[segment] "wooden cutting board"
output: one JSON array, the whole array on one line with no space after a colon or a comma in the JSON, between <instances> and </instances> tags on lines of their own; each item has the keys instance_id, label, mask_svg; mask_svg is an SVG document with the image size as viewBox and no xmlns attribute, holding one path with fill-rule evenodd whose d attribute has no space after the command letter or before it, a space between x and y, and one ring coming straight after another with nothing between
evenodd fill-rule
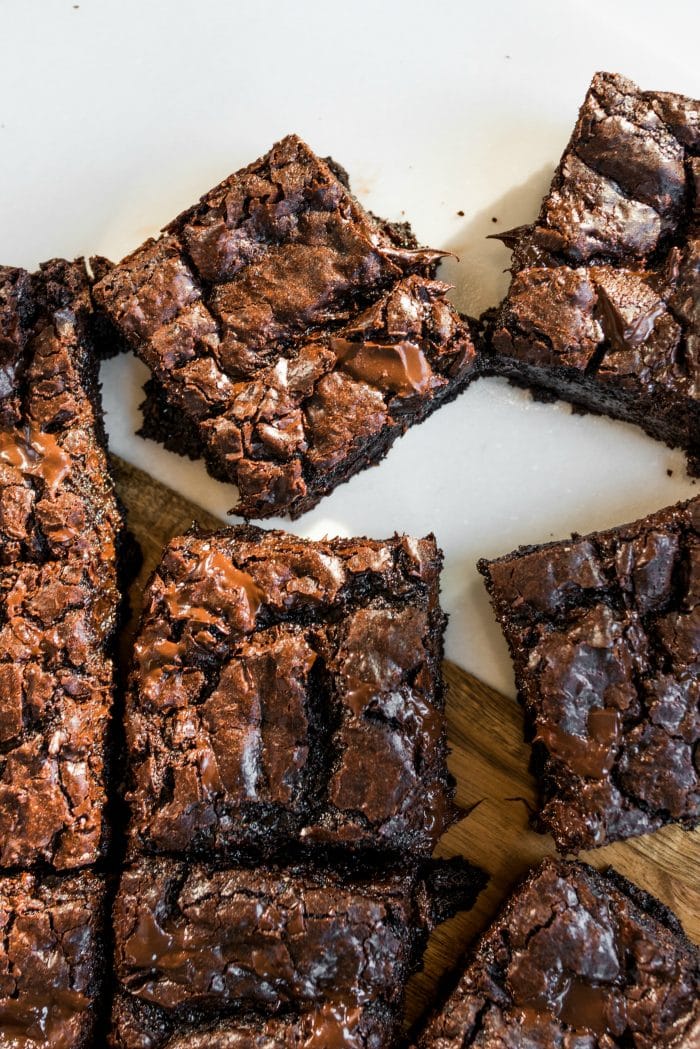
<instances>
[{"instance_id":1,"label":"wooden cutting board","mask_svg":"<svg viewBox=\"0 0 700 1049\"><path fill-rule=\"evenodd\" d=\"M555 851L551 839L531 831L527 817L535 802L535 784L528 772L529 748L523 741L522 715L518 703L490 689L454 663L446 662L448 735L451 747L450 767L458 782L457 799L469 814L445 836L438 850L441 857L461 854L483 867L492 878L472 911L458 916L435 931L428 948L424 971L413 978L409 992L407 1020L413 1021L434 997L441 978L478 933L488 925L515 882L536 862ZM612 866L669 905L681 919L690 938L700 943L700 829L690 834L674 826L651 835L580 855L596 867ZM159 560L163 544L196 522L205 527L221 527L221 521L134 467L115 457L114 466L119 493L127 510L129 527L141 546L145 563L131 590L133 620L123 639L123 655L128 658L131 631L139 612L144 584Z\"/></svg>"}]
</instances>

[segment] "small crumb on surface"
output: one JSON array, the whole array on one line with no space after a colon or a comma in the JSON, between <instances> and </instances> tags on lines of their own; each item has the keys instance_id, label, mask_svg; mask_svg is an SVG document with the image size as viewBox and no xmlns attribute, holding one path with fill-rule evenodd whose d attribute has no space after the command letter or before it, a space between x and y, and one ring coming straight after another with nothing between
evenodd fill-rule
<instances>
[{"instance_id":1,"label":"small crumb on surface","mask_svg":"<svg viewBox=\"0 0 700 1049\"><path fill-rule=\"evenodd\" d=\"M491 221L494 223L497 223L498 221L497 217L492 217Z\"/></svg>"},{"instance_id":2,"label":"small crumb on surface","mask_svg":"<svg viewBox=\"0 0 700 1049\"><path fill-rule=\"evenodd\" d=\"M465 216L465 212L461 209L457 211L457 215L461 217Z\"/></svg>"},{"instance_id":3,"label":"small crumb on surface","mask_svg":"<svg viewBox=\"0 0 700 1049\"><path fill-rule=\"evenodd\" d=\"M666 472L669 477L673 476L673 470L669 468L666 471Z\"/></svg>"}]
</instances>

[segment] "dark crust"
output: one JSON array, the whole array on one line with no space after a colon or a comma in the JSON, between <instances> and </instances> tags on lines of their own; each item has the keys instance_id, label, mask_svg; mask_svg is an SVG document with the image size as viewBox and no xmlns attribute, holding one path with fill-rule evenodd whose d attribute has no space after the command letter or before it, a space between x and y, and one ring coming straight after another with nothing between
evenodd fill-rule
<instances>
[{"instance_id":1,"label":"dark crust","mask_svg":"<svg viewBox=\"0 0 700 1049\"><path fill-rule=\"evenodd\" d=\"M537 830L552 832L559 852L576 852L676 823L689 830L700 824L697 772L693 773L693 751L700 737L694 621L697 617L698 497L624 526L536 546L525 546L503 557L477 563L513 658L519 700L525 711L526 738L533 742L531 766L540 791L540 809L533 822ZM590 710L601 705L622 722L609 739L595 736L585 724L591 687L599 693ZM604 753L601 768L589 768L595 739L612 748ZM596 634L608 636L603 664L594 654L602 645ZM589 756L583 765L578 753L584 739Z\"/></svg>"},{"instance_id":2,"label":"dark crust","mask_svg":"<svg viewBox=\"0 0 700 1049\"><path fill-rule=\"evenodd\" d=\"M332 855L336 850L430 855L440 835L459 815L454 803L454 781L447 769L442 671L444 616L438 603L438 579L442 558L432 536L419 541L397 536L384 542L362 539L312 542L246 525L214 532L193 531L171 542L146 588L146 598L138 630L127 704L126 726L131 760L127 791L132 811L129 853L132 857L144 851L235 858L250 851L272 855L293 845L310 855ZM226 695L221 733L245 698L223 692L224 682L235 681L241 653L251 652L240 665L250 675L270 643L276 659L294 659L311 644L315 654L304 692L309 746L307 765L274 765L263 774L272 794L247 803L240 787L219 787L184 806L183 789L198 766L199 790L204 791L202 756L192 768L190 754L207 754L206 767L219 769L221 741L211 733L210 710L219 710L218 694ZM188 675L197 668L197 658L186 639L193 625L209 617L210 598L191 596L187 580L193 572L202 579L214 578L202 567L211 550L236 572L274 588L262 600L254 625L233 634L209 665L202 707L196 693L181 707L199 726L195 751L169 740L174 727L152 689L180 688L167 668L153 679L151 666L162 641L178 636L183 647L178 662ZM381 709L384 682L376 685L377 713L352 715L337 669L330 673L345 630L408 630L404 643L391 633L392 659L379 664L385 674L409 656L415 666L391 683L391 694L403 704L384 724ZM386 782L374 784L371 770L362 771L364 813L342 800L353 796L350 756L364 767L353 733L360 732L364 747L420 747L420 765L385 768ZM240 752L245 765L249 746L286 754L290 745L285 736L275 739L275 695L270 691L262 708L266 734ZM294 574L290 578L289 604L283 611L275 595L275 564L286 564L299 573L299 588L317 587L313 602L295 596ZM171 600L185 601L186 615L172 620L161 595L165 586ZM429 704L429 719L401 723L416 701ZM292 799L274 793L291 774L301 776ZM421 630L423 655L399 648ZM402 802L392 811L380 798L392 785ZM325 573L330 563L344 578L339 590ZM342 776L334 804L328 795L335 775ZM362 735L383 724L387 739ZM229 615L225 598L218 614ZM235 753L235 735L225 752ZM370 632L364 645L374 643Z\"/></svg>"},{"instance_id":3,"label":"dark crust","mask_svg":"<svg viewBox=\"0 0 700 1049\"><path fill-rule=\"evenodd\" d=\"M34 779L36 795L14 829L4 827L2 861L7 870L46 865L72 869L105 858L109 845L109 820L102 818L95 835L87 811L74 819L69 785L56 794L35 765L41 757L42 738L62 732L67 735L66 759L96 767L85 775L95 812L106 804L112 754L110 716L115 635L126 609L121 594L135 558L135 545L125 532L123 510L116 496L109 471L92 326L93 317L85 262L55 259L43 264L35 275L8 269L2 271L3 332L8 372L2 403L2 531L0 549L9 614L45 627L47 640L40 660L41 688L56 689L48 706L23 710L23 733L12 738L18 708L16 675L37 673L36 656L17 649L11 635L3 640L7 657L14 660L14 671L4 662L3 757L3 806L11 812L17 796L13 785L23 766ZM11 466L28 440L46 445L28 473ZM28 516L15 516L18 496L33 508ZM16 309L21 327L13 329L12 318ZM71 828L88 827L84 839ZM52 601L63 609L54 617ZM66 803L65 823L58 811ZM52 539L64 532L66 542ZM63 770L61 754L56 768Z\"/></svg>"},{"instance_id":4,"label":"dark crust","mask_svg":"<svg viewBox=\"0 0 700 1049\"><path fill-rule=\"evenodd\" d=\"M474 1028L470 1031L459 1028L459 1008L467 1003L465 980L473 987L489 988L496 994L469 992L472 997L503 1003L509 1000L511 992L503 981L503 948L509 958L509 935L521 913L522 901L533 887L540 896L539 881L551 873L565 880L575 890L577 884L586 883L611 903L618 894L636 926L652 945L668 943L683 960L690 985L700 991L700 949L688 939L677 916L666 905L610 867L602 871L582 862L547 858L524 877L514 889L487 930L466 952L461 962L443 984L440 999L425 1019L416 1024L407 1040L414 1049L468 1049L483 1031L481 1026L488 1011L487 1003L475 1008L473 1014ZM677 1044L673 1035L673 1017L665 1017L669 1029L658 1036L668 1035L671 1040L662 1042L665 1047ZM477 1043L485 1049L507 1044L496 1037L494 1041L482 1040ZM563 1043L543 1040L536 1043L546 1049ZM528 1032L526 1019L522 1028L511 1028L511 1035L517 1029L523 1038ZM661 1043L657 1046L644 1041L639 1043L647 1049L661 1049ZM446 1018L450 1010L455 1014L448 1033ZM627 1030L625 1034L632 1039L635 1032ZM552 955L551 963L556 966L558 959ZM478 976L483 973L486 979L481 983Z\"/></svg>"},{"instance_id":5,"label":"dark crust","mask_svg":"<svg viewBox=\"0 0 700 1049\"><path fill-rule=\"evenodd\" d=\"M689 474L700 472L700 317L697 306L700 232L697 187L700 181L700 103L681 96L642 91L623 77L599 72L593 80L537 221L501 237L513 251L511 288L500 308L484 313L484 374L505 376L514 384L570 401L582 410L604 414L638 425L656 439L687 452ZM542 288L549 288L549 303L544 298ZM627 122L615 123L626 113Z\"/></svg>"},{"instance_id":6,"label":"dark crust","mask_svg":"<svg viewBox=\"0 0 700 1049\"><path fill-rule=\"evenodd\" d=\"M111 270L104 268L94 292L101 309L153 371L158 390L149 389L141 433L194 458L203 455L212 475L238 484L240 500L234 511L247 519L287 514L297 517L358 470L381 460L397 436L463 390L479 371L469 325L446 302L447 286L433 279L440 253L418 247L407 223L388 223L364 212L347 188L347 176L334 161L323 162L291 135L258 162L230 177L173 221L159 241L150 241ZM262 235L256 224L272 224L275 236ZM278 214L275 194L287 194ZM274 189L259 198L266 179ZM246 206L239 210L239 194L248 194ZM168 405L159 411L155 400Z\"/></svg>"},{"instance_id":7,"label":"dark crust","mask_svg":"<svg viewBox=\"0 0 700 1049\"><path fill-rule=\"evenodd\" d=\"M283 1031L293 1030L310 1010L338 1004L358 1013L366 1036L348 1043L351 1047L374 1049L396 1045L406 980L418 967L429 930L461 908L471 906L486 877L463 860L431 861L410 868L398 865L388 875L385 866L364 865L360 876L352 865L330 867L305 863L300 866L253 868L190 867L182 863L162 859L142 861L141 866L128 869L115 906L116 954L116 990L110 1046L129 1049L140 1044L136 1037L148 1032L151 1049L167 1049L176 1036L189 1037L249 1023L255 1028L280 1022ZM305 899L306 944L296 935L292 951L294 972L314 967L319 951L328 959L337 951L341 969L329 976L311 976L303 981L306 996L288 995L295 977L291 971L274 977L264 953L275 948L261 944L263 955L250 968L251 976L243 997L233 997L222 988L203 999L182 983L178 992L179 1003L171 1008L157 1002L161 977L156 976L152 1001L140 997L143 983L139 969L125 960L134 954L134 929L145 927L144 915L157 915L158 926L171 937L184 919L204 954L193 958L196 973L208 964L200 923L229 906L237 892L243 905L252 897L269 946L277 918L267 925L266 908L269 903L275 916ZM240 924L231 915L225 944L216 943L235 966L236 947L230 933ZM261 1015L258 983L264 976L271 994L262 1007L265 1014L278 1017L268 1021ZM277 933L281 951L291 940L283 921ZM374 931L355 958L368 919ZM191 891L204 903L190 912L187 905ZM335 911L354 901L350 921ZM359 997L344 984L349 980L360 984ZM242 937L254 935L247 923ZM256 1020L246 1011L259 1010ZM145 949L151 958L151 939ZM219 904L216 892L225 894ZM249 947L239 947L249 957ZM355 959L362 964L354 972Z\"/></svg>"}]
</instances>

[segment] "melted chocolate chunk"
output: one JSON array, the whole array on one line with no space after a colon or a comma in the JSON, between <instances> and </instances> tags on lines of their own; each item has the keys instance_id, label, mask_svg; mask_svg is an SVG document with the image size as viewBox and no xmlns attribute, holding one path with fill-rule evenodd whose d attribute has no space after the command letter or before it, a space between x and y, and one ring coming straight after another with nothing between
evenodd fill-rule
<instances>
[{"instance_id":1,"label":"melted chocolate chunk","mask_svg":"<svg viewBox=\"0 0 700 1049\"><path fill-rule=\"evenodd\" d=\"M336 846L430 855L443 831L456 819L453 782L447 770L443 688L440 666L444 620L438 601L440 554L432 537L421 540L399 537L383 542L365 539L308 541L278 532L242 527L201 535L194 532L170 542L147 591L127 701L126 730L130 764L131 850L231 856L244 846L271 852L294 841L312 848Z\"/></svg>"},{"instance_id":2,"label":"melted chocolate chunk","mask_svg":"<svg viewBox=\"0 0 700 1049\"><path fill-rule=\"evenodd\" d=\"M102 992L104 957L104 881L100 876L88 873L64 879L54 877L40 878L27 874L0 878L0 1043L13 1049L90 1049L95 1043L96 1014Z\"/></svg>"},{"instance_id":3,"label":"melted chocolate chunk","mask_svg":"<svg viewBox=\"0 0 700 1049\"><path fill-rule=\"evenodd\" d=\"M42 862L63 870L95 863L105 849L105 753L112 689L111 643L118 615L117 552L122 522L108 468L97 387L96 359L91 327L93 319L87 276L83 263L53 260L32 276L19 269L0 268L0 342L2 353L0 393L0 867L28 867Z\"/></svg>"},{"instance_id":4,"label":"melted chocolate chunk","mask_svg":"<svg viewBox=\"0 0 700 1049\"><path fill-rule=\"evenodd\" d=\"M468 958L454 990L416 1039L416 1049L523 1049L599 1049L634 1045L638 1049L660 1049L696 1045L700 1030L700 951L686 939L676 918L661 903L612 872L604 875L585 865L548 860L529 874Z\"/></svg>"},{"instance_id":5,"label":"melted chocolate chunk","mask_svg":"<svg viewBox=\"0 0 700 1049\"><path fill-rule=\"evenodd\" d=\"M478 563L514 659L519 697L525 709L529 737L533 739L533 767L541 787L541 807L536 826L553 834L559 851L570 852L649 832L674 821L689 829L700 823L700 767L697 759L700 727L700 498L663 510L633 524L569 541L522 549L497 560Z\"/></svg>"},{"instance_id":6,"label":"melted chocolate chunk","mask_svg":"<svg viewBox=\"0 0 700 1049\"><path fill-rule=\"evenodd\" d=\"M391 873L365 863L362 874L326 867L215 868L162 859L148 859L124 871L114 910L116 995L111 1043L118 1049L180 1049L183 1045L237 1047L268 1045L304 1049L380 1049L396 1045L406 982L418 965L428 931L458 909L471 906L485 878L465 861L428 861L421 867L395 864ZM246 1010L254 1010L258 1018L246 1019Z\"/></svg>"},{"instance_id":7,"label":"melted chocolate chunk","mask_svg":"<svg viewBox=\"0 0 700 1049\"><path fill-rule=\"evenodd\" d=\"M682 96L641 91L622 76L600 73L594 77L571 138L535 224L512 231L505 241L513 250L513 278L508 295L488 326L489 351L484 357L484 368L522 384L543 388L590 409L637 423L654 437L687 450L691 472L700 466L700 235L697 204L700 167L700 102Z\"/></svg>"},{"instance_id":8,"label":"melted chocolate chunk","mask_svg":"<svg viewBox=\"0 0 700 1049\"><path fill-rule=\"evenodd\" d=\"M440 253L412 245L405 231L375 219L361 208L334 167L314 155L298 137L289 135L258 161L228 178L169 226L158 241L151 240L104 275L94 293L105 314L151 368L166 407L162 412L152 400L147 406L147 433L182 451L204 454L213 473L238 485L240 501L234 511L248 517L303 513L334 487L383 455L397 436L461 390L475 373L475 352L467 326L444 297L448 286L432 279ZM183 426L197 438L181 439Z\"/></svg>"}]
</instances>

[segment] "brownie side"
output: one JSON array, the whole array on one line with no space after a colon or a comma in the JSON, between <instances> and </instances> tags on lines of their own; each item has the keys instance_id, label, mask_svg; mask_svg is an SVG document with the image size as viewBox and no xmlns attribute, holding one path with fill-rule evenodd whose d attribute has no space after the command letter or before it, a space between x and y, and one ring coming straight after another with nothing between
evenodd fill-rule
<instances>
[{"instance_id":1,"label":"brownie side","mask_svg":"<svg viewBox=\"0 0 700 1049\"><path fill-rule=\"evenodd\" d=\"M542 795L536 826L553 834L559 851L572 852L649 832L671 822L692 830L700 821L700 776L696 758L700 729L700 498L696 498L619 528L536 547L526 547L504 557L478 563L513 658L519 698L525 709L527 734L533 743L533 768Z\"/></svg>"},{"instance_id":2,"label":"brownie side","mask_svg":"<svg viewBox=\"0 0 700 1049\"><path fill-rule=\"evenodd\" d=\"M56 1049L91 1049L95 1045L105 986L105 887L103 878L91 872L69 877L24 875L0 876L0 1041L4 1046L31 1049L50 1046Z\"/></svg>"},{"instance_id":3,"label":"brownie side","mask_svg":"<svg viewBox=\"0 0 700 1049\"><path fill-rule=\"evenodd\" d=\"M532 871L512 895L500 914L466 959L452 991L416 1038L417 1049L452 1049L535 1046L539 1049L592 1049L599 1046L633 1046L644 1049L695 1045L700 1031L700 951L686 939L677 919L661 903L613 872L601 873L584 864L549 859Z\"/></svg>"},{"instance_id":4,"label":"brownie side","mask_svg":"<svg viewBox=\"0 0 700 1049\"><path fill-rule=\"evenodd\" d=\"M90 328L92 314L87 275L82 261L50 260L35 274L12 268L0 268L0 342L4 360L0 397L0 745L0 866L22 868L43 862L64 870L93 863L105 853L107 831L104 817L107 746L112 690L112 645L121 607L119 576L123 522L108 468L93 343Z\"/></svg>"},{"instance_id":5,"label":"brownie side","mask_svg":"<svg viewBox=\"0 0 700 1049\"><path fill-rule=\"evenodd\" d=\"M129 756L130 854L144 851L233 856L242 848L271 853L293 842L307 846L429 855L443 832L457 817L453 780L448 771L441 658L445 618L439 604L439 572L443 558L433 538L305 540L284 533L241 526L212 533L191 532L170 542L147 589L127 701L126 731Z\"/></svg>"},{"instance_id":6,"label":"brownie side","mask_svg":"<svg viewBox=\"0 0 700 1049\"><path fill-rule=\"evenodd\" d=\"M152 1049L388 1049L395 1044L396 1018L380 1003L369 1003L359 1007L351 1004L330 1002L297 1015L268 1018L253 1015L208 1021L198 1024L179 1021L174 1034L169 1024L160 1022L155 1011L123 994L117 994L113 1014L113 1025L110 1045L115 1049L142 1049L144 1030L148 1031Z\"/></svg>"},{"instance_id":7,"label":"brownie side","mask_svg":"<svg viewBox=\"0 0 700 1049\"><path fill-rule=\"evenodd\" d=\"M513 279L504 303L487 324L489 346L483 362L486 370L566 398L585 408L635 423L657 438L687 451L690 470L697 469L700 458L700 233L698 222L698 183L700 179L700 103L682 96L640 91L632 82L614 74L595 75L571 138L535 224L510 232L504 239L513 249Z\"/></svg>"},{"instance_id":8,"label":"brownie side","mask_svg":"<svg viewBox=\"0 0 700 1049\"><path fill-rule=\"evenodd\" d=\"M238 485L240 501L235 511L246 517L304 513L329 491L363 467L379 461L399 434L458 393L476 373L476 355L468 326L444 298L448 287L432 278L440 253L414 246L409 232L368 215L348 191L337 166L330 167L295 136L289 136L253 165L231 176L168 226L160 240L148 242L102 277L93 293L102 310L151 369L164 410L148 400L143 432L190 456L202 449L210 471Z\"/></svg>"},{"instance_id":9,"label":"brownie side","mask_svg":"<svg viewBox=\"0 0 700 1049\"><path fill-rule=\"evenodd\" d=\"M324 866L218 868L152 857L129 867L124 872L114 908L116 997L113 1044L121 1048L136 1045L136 1031L155 1049L170 1045L183 1030L197 1034L227 1027L223 1022L251 1010L268 1015L282 1013L285 1027L306 1029L309 1013L321 1013L328 1008L350 1010L353 1025L370 1032L382 1031L387 1046L394 1044L401 1013L406 980L417 967L429 929L459 908L471 905L485 878L464 861L428 862L423 868L395 866L391 873L367 865L361 873ZM367 1045L378 1044L368 1032Z\"/></svg>"}]
</instances>

